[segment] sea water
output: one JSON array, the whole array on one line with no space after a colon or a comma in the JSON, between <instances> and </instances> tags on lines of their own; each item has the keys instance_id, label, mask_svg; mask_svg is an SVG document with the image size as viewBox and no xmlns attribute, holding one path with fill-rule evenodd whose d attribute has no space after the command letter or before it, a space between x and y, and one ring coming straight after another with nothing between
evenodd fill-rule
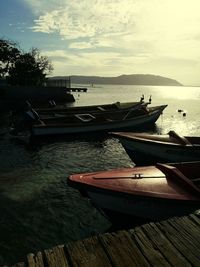
<instances>
[{"instance_id":1,"label":"sea water","mask_svg":"<svg viewBox=\"0 0 200 267\"><path fill-rule=\"evenodd\" d=\"M89 199L85 198L76 190L67 186L67 178L70 174L106 170L123 167L130 167L134 165L117 139L110 137L100 139L78 140L67 140L63 136L44 141L33 146L11 138L7 135L0 135L0 142L0 258L0 265L7 263L13 263L23 260L26 254L49 248L59 244L63 244L108 231L114 224L101 210L93 206ZM168 106L158 120L152 132L162 134L174 130L183 135L200 135L200 87L145 86L95 85L88 88L88 93L73 93L76 101L73 105L87 105L119 102L130 102L139 101L143 93L146 101L151 97L152 101L151 106L167 104Z\"/></svg>"}]
</instances>

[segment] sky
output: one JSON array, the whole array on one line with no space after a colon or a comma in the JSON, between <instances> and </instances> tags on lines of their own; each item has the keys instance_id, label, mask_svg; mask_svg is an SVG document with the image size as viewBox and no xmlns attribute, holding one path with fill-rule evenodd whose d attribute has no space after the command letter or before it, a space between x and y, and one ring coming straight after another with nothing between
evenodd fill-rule
<instances>
[{"instance_id":1,"label":"sky","mask_svg":"<svg viewBox=\"0 0 200 267\"><path fill-rule=\"evenodd\" d=\"M200 85L200 0L77 0L0 0L0 38L7 39L17 42L24 51L28 51L32 48L39 48L41 55L47 56L55 68L51 76L90 75L113 77L125 74L149 74L158 75L174 79L185 85Z\"/></svg>"}]
</instances>

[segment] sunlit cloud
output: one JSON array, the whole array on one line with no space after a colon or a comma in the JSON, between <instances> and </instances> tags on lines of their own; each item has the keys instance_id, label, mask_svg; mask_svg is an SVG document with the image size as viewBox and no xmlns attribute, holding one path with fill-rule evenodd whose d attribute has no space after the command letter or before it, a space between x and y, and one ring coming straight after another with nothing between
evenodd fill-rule
<instances>
[{"instance_id":1,"label":"sunlit cloud","mask_svg":"<svg viewBox=\"0 0 200 267\"><path fill-rule=\"evenodd\" d=\"M112 52L108 53L104 52L84 52L80 51L80 52L69 53L64 50L57 50L55 51L46 51L45 54L48 58L54 62L55 70L54 75L66 75L66 72L73 75L73 70L78 70L78 72L83 74L88 75L88 70L91 75L95 75L98 73L104 76L108 76L108 74L113 75L113 74L118 75L124 73L124 69L126 69L126 73L129 74L133 73L133 69L140 66L141 70L144 64L148 64L152 61L145 55L131 55L133 56L128 55L124 56L117 52Z\"/></svg>"},{"instance_id":2,"label":"sunlit cloud","mask_svg":"<svg viewBox=\"0 0 200 267\"><path fill-rule=\"evenodd\" d=\"M93 46L91 43L87 42L73 42L75 43L71 43L69 46L69 48L76 49L86 49L94 47Z\"/></svg>"},{"instance_id":3,"label":"sunlit cloud","mask_svg":"<svg viewBox=\"0 0 200 267\"><path fill-rule=\"evenodd\" d=\"M39 17L35 22L35 26L32 27L33 31L38 32L44 32L48 33L53 32L58 32L62 38L67 39L74 39L87 37L92 38L101 35L108 34L112 36L114 34L121 34L127 31L129 26L130 27L134 25L133 12L130 12L130 5L133 6L132 1L126 0L124 5L121 1L107 1L103 0L99 1L95 1L92 6L87 0L79 1L75 0L75 1L68 2L65 6L49 12L47 12Z\"/></svg>"},{"instance_id":4,"label":"sunlit cloud","mask_svg":"<svg viewBox=\"0 0 200 267\"><path fill-rule=\"evenodd\" d=\"M44 52L47 57L54 63L54 75L71 75L75 74L86 75L116 76L124 73L127 74L140 73L161 75L170 78L174 78L174 73L176 73L176 70L182 66L180 73L177 73L177 79L180 81L184 80L184 77L186 77L190 84L194 78L189 76L189 73L194 73L198 77L199 69L200 65L198 61L192 60L175 59L167 57L161 58L146 54L139 54L126 55L116 52L104 53L106 52L70 52L63 50L56 50L54 51L48 51ZM171 67L166 69L166 66L170 66ZM199 80L197 79L194 81L196 82Z\"/></svg>"},{"instance_id":5,"label":"sunlit cloud","mask_svg":"<svg viewBox=\"0 0 200 267\"><path fill-rule=\"evenodd\" d=\"M88 0L58 1L52 0L47 6L44 1L28 1L30 5L36 9L40 8L42 14L35 20L35 24L32 28L33 31L47 33L57 33L61 36L62 40L74 40L84 38L89 38L87 46L85 41L75 42L69 46L78 49L97 47L125 47L134 49L135 44L145 42L145 46L148 42L151 50L153 46L158 53L166 53L166 51L173 52L173 48L177 49L178 45L185 46L185 51L190 45L192 49L191 38L195 41L199 41L197 33L197 26L200 22L199 8L200 4L198 0L193 0L189 2L186 0L166 1L162 0L142 1L136 1L128 0L120 1L112 0L108 1L102 0L97 0L92 3Z\"/></svg>"},{"instance_id":6,"label":"sunlit cloud","mask_svg":"<svg viewBox=\"0 0 200 267\"><path fill-rule=\"evenodd\" d=\"M181 78L180 82L185 82L187 70L191 72L192 77L197 74L197 65L199 68L200 54L200 36L199 32L200 18L200 1L198 0L132 0L81 0L23 0L30 8L35 15L35 19L31 28L35 34L40 33L51 35L56 34L62 43L65 42L65 51L58 47L51 55L53 61L55 72L63 72L71 65L73 71L78 70L88 73L85 69L93 66L92 72L98 71L95 74L124 73L152 73L169 76L177 79ZM67 58L68 62L63 65L63 60Z\"/></svg>"}]
</instances>

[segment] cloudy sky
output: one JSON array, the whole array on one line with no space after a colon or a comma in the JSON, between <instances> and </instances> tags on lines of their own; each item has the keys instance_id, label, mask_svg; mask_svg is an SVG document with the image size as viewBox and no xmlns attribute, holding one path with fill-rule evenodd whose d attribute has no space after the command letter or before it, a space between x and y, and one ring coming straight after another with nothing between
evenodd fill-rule
<instances>
[{"instance_id":1,"label":"cloudy sky","mask_svg":"<svg viewBox=\"0 0 200 267\"><path fill-rule=\"evenodd\" d=\"M0 38L9 39L15 41L26 51L33 47L39 48L42 55L47 55L52 62L54 67L53 75L84 75L117 76L123 74L133 74L138 73L159 75L175 79L186 85L200 85L200 0L77 0L0 0Z\"/></svg>"}]
</instances>

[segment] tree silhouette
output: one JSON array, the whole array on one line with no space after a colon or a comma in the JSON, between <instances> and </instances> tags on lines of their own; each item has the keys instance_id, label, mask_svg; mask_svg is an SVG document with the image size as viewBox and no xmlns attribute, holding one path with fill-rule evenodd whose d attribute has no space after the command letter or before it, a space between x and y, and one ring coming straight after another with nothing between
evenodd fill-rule
<instances>
[{"instance_id":1,"label":"tree silhouette","mask_svg":"<svg viewBox=\"0 0 200 267\"><path fill-rule=\"evenodd\" d=\"M15 63L15 62L19 57L21 53L16 43L8 40L1 39L0 42L0 78L3 78L8 75L9 68L13 66Z\"/></svg>"},{"instance_id":2,"label":"tree silhouette","mask_svg":"<svg viewBox=\"0 0 200 267\"><path fill-rule=\"evenodd\" d=\"M41 85L44 83L46 75L51 73L53 67L51 63L46 56L41 56L39 50L36 48L32 48L30 52L23 53L17 46L16 43L10 41L4 40L0 40L0 77L6 77L9 84L16 85L24 85L28 86L35 85Z\"/></svg>"}]
</instances>

